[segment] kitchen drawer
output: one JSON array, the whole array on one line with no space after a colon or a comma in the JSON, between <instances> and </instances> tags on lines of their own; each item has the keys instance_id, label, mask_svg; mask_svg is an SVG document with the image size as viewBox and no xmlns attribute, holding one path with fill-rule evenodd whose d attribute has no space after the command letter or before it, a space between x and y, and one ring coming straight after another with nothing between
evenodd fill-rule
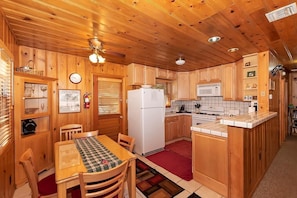
<instances>
[{"instance_id":1,"label":"kitchen drawer","mask_svg":"<svg viewBox=\"0 0 297 198\"><path fill-rule=\"evenodd\" d=\"M167 122L175 122L179 120L179 116L168 116L170 117L166 117L165 120Z\"/></svg>"}]
</instances>

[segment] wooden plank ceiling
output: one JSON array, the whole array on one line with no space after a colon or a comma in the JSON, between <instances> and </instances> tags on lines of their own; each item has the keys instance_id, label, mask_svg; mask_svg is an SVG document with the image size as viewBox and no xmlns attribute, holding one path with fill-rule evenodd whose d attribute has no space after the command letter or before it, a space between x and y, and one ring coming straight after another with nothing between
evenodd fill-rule
<instances>
[{"instance_id":1,"label":"wooden plank ceiling","mask_svg":"<svg viewBox=\"0 0 297 198\"><path fill-rule=\"evenodd\" d=\"M16 39L18 45L23 45L36 48L88 57L91 53L88 42L90 38L97 37L103 44L106 53L102 54L108 62L124 64L135 63L178 71L189 71L237 61L244 55L269 50L288 68L297 68L293 61L297 59L297 15L293 15L284 19L269 23L265 16L266 13L294 2L294 0L165 0L39 0L0 0L0 9L5 17ZM187 62L182 66L176 66L175 61L181 55ZM217 43L209 43L208 38L212 36L219 36L223 38ZM240 48L237 52L231 53L226 50L233 47Z\"/></svg>"}]
</instances>

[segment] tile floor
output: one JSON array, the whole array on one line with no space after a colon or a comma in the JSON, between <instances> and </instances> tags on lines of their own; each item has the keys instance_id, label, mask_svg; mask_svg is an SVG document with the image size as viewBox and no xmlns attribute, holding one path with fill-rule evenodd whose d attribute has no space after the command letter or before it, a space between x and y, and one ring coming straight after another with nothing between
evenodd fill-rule
<instances>
[{"instance_id":1,"label":"tile floor","mask_svg":"<svg viewBox=\"0 0 297 198\"><path fill-rule=\"evenodd\" d=\"M142 156L137 156L138 158L146 163L150 166L154 168L165 176L167 177L185 189L185 190L176 196L174 197L177 198L185 198L192 194L194 192L198 195L203 198L222 198L224 197L220 195L204 186L197 182L193 180L189 181L186 181L180 178L169 172L161 167L158 166L144 157ZM28 184L27 184L15 190L15 192L13 198L31 198L31 191ZM53 173L55 169L52 169L46 172L45 172L40 175L41 178ZM140 198L145 198L145 197L141 192L136 189L137 196L135 197ZM127 198L127 196L124 197ZM127 194L126 192L125 195Z\"/></svg>"}]
</instances>

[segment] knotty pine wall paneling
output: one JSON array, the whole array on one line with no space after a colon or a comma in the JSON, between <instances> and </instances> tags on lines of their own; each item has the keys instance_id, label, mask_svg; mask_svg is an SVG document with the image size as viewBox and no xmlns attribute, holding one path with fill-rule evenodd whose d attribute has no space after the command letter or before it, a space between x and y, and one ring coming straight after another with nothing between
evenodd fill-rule
<instances>
[{"instance_id":1,"label":"knotty pine wall paneling","mask_svg":"<svg viewBox=\"0 0 297 198\"><path fill-rule=\"evenodd\" d=\"M57 78L55 85L53 88L53 111L55 115L53 115L53 142L59 141L59 130L60 126L71 123L82 123L85 131L95 129L93 125L93 111L94 105L91 98L91 104L90 109L84 109L83 104L83 96L86 92L91 93L91 97L95 97L92 95L93 89L93 75L105 77L123 78L123 86L126 87L125 83L127 74L126 67L125 65L116 64L107 62L103 64L95 65L97 64L91 64L88 58L72 55L38 49L25 46L19 46L19 55L20 65L22 66L26 65L29 60L34 60L34 66L39 70L44 71L44 75L48 77ZM58 99L59 95L59 89L77 89L81 91L81 111L78 113L59 113L58 107L59 103ZM82 82L78 84L74 84L69 81L69 75L74 72L79 73L82 77ZM127 123L126 110L123 114L124 123L123 130L127 132ZM123 100L126 100L126 91L123 92ZM123 109L126 109L126 103L123 101Z\"/></svg>"},{"instance_id":2,"label":"knotty pine wall paneling","mask_svg":"<svg viewBox=\"0 0 297 198\"><path fill-rule=\"evenodd\" d=\"M50 51L46 51L46 61L45 76L51 77L53 78L57 78L58 67L57 66L58 62L57 64L57 53L55 52Z\"/></svg>"},{"instance_id":3,"label":"knotty pine wall paneling","mask_svg":"<svg viewBox=\"0 0 297 198\"><path fill-rule=\"evenodd\" d=\"M86 59L76 56L72 55L62 54L59 53L57 57L58 59L58 71L57 76L58 80L57 87L58 91L61 89L67 89L80 90L80 94L81 100L80 98L81 111L78 113L59 113L58 111L57 118L57 134L58 136L60 126L71 123L78 123L83 125L85 131L91 130L91 119L89 115L91 110L92 109L84 109L83 104L83 95L87 92L92 92L88 84L93 82L88 82L86 76L87 76L86 69ZM74 72L78 73L82 76L82 80L79 84L75 84L71 83L69 79L69 75ZM57 103L57 110L58 108L58 101Z\"/></svg>"}]
</instances>

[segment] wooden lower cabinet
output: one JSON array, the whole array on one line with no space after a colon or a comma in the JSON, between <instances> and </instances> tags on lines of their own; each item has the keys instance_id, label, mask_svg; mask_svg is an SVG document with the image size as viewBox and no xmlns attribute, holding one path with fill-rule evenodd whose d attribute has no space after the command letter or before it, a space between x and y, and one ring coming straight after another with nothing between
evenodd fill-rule
<instances>
[{"instance_id":1,"label":"wooden lower cabinet","mask_svg":"<svg viewBox=\"0 0 297 198\"><path fill-rule=\"evenodd\" d=\"M24 184L27 180L27 178L24 171L22 166L19 163L19 159L23 152L24 152L29 148L31 148L34 154L34 158L37 168L39 172L46 170L52 167L53 167L53 158L51 138L50 132L41 132L27 137L23 137L17 142L21 145L16 145L16 157L15 170L16 186L20 186Z\"/></svg>"},{"instance_id":2,"label":"wooden lower cabinet","mask_svg":"<svg viewBox=\"0 0 297 198\"><path fill-rule=\"evenodd\" d=\"M228 126L228 137L226 138L218 136L214 136L194 131L192 131L192 145L193 175L193 179L227 198L247 198L251 197L270 165L279 149L279 134L278 117L275 117L253 128L244 128Z\"/></svg>"},{"instance_id":3,"label":"wooden lower cabinet","mask_svg":"<svg viewBox=\"0 0 297 198\"><path fill-rule=\"evenodd\" d=\"M14 150L14 145L13 143L9 143L1 154L0 157L0 185L0 197L3 198L9 198L13 197L14 189L15 191L14 168L14 154L13 156Z\"/></svg>"},{"instance_id":4,"label":"wooden lower cabinet","mask_svg":"<svg viewBox=\"0 0 297 198\"><path fill-rule=\"evenodd\" d=\"M262 124L259 125L251 129L240 128L236 127L228 127L228 153L229 175L229 193L228 197L233 198L241 197L243 198L252 197L253 193L260 182L265 173L279 149L279 142L278 144L279 134L278 117L275 117Z\"/></svg>"},{"instance_id":5,"label":"wooden lower cabinet","mask_svg":"<svg viewBox=\"0 0 297 198\"><path fill-rule=\"evenodd\" d=\"M165 142L169 142L180 138L191 138L191 130L190 128L192 124L192 117L189 113L189 115L184 115L170 116L165 118Z\"/></svg>"},{"instance_id":6,"label":"wooden lower cabinet","mask_svg":"<svg viewBox=\"0 0 297 198\"><path fill-rule=\"evenodd\" d=\"M180 125L181 125L180 129L181 131L180 130L181 137L190 138L191 138L191 132L192 120L192 116L190 115L183 115L179 116L180 118Z\"/></svg>"},{"instance_id":7,"label":"wooden lower cabinet","mask_svg":"<svg viewBox=\"0 0 297 198\"><path fill-rule=\"evenodd\" d=\"M193 172L193 176L194 180L222 195L227 198L228 192L228 169L227 146L227 138L209 135L202 133L196 132L192 132L192 142L193 148L192 152Z\"/></svg>"},{"instance_id":8,"label":"wooden lower cabinet","mask_svg":"<svg viewBox=\"0 0 297 198\"><path fill-rule=\"evenodd\" d=\"M179 125L179 116L170 116L165 118L165 142L168 142L178 138L179 136L180 129Z\"/></svg>"}]
</instances>

